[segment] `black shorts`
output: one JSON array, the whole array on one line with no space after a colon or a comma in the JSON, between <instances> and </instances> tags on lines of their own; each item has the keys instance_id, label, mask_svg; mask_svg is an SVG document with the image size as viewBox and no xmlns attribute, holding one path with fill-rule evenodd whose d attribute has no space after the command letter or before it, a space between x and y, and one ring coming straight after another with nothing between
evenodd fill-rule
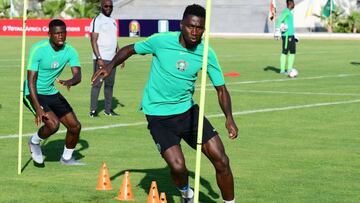
<instances>
[{"instance_id":1,"label":"black shorts","mask_svg":"<svg viewBox=\"0 0 360 203\"><path fill-rule=\"evenodd\" d=\"M198 120L199 113L199 109L198 105L194 105L187 111L181 114L172 115L168 116L156 116L146 115L148 123L148 128L157 147L160 153L162 154L169 148L175 145L180 145L181 139L184 139L186 143L194 149L196 149L197 142ZM218 134L209 121L204 117L203 133L202 144L206 143L210 139Z\"/></svg>"},{"instance_id":2,"label":"black shorts","mask_svg":"<svg viewBox=\"0 0 360 203\"><path fill-rule=\"evenodd\" d=\"M73 112L73 110L69 103L67 101L60 93L57 93L53 95L38 95L38 100L44 111L47 112L52 111L59 118L63 117L64 116L70 112ZM30 95L25 95L27 96L24 96L23 102L28 109L36 116L36 112L34 106L30 97Z\"/></svg>"},{"instance_id":3,"label":"black shorts","mask_svg":"<svg viewBox=\"0 0 360 203\"><path fill-rule=\"evenodd\" d=\"M286 37L284 36L282 36L282 53L287 55L290 50L290 54L296 54L296 41L294 36L292 35L293 36L288 36L288 42L287 47L285 47Z\"/></svg>"}]
</instances>

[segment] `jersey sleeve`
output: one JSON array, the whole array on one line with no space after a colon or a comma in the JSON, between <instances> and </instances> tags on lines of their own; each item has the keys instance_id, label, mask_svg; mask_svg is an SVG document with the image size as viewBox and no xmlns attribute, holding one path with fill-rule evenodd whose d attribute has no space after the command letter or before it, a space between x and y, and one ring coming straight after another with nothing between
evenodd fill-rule
<instances>
[{"instance_id":1,"label":"jersey sleeve","mask_svg":"<svg viewBox=\"0 0 360 203\"><path fill-rule=\"evenodd\" d=\"M225 84L224 77L216 55L214 51L210 48L209 47L208 65L207 73L214 87L215 86L221 86Z\"/></svg>"},{"instance_id":2,"label":"jersey sleeve","mask_svg":"<svg viewBox=\"0 0 360 203\"><path fill-rule=\"evenodd\" d=\"M38 46L34 46L30 48L28 62L27 66L27 70L36 71L38 71L39 70L39 66L41 58L41 55L40 50Z\"/></svg>"},{"instance_id":3,"label":"jersey sleeve","mask_svg":"<svg viewBox=\"0 0 360 203\"><path fill-rule=\"evenodd\" d=\"M134 46L135 52L138 54L154 54L156 51L156 46L159 41L159 35L157 34L155 34L142 41L136 42Z\"/></svg>"},{"instance_id":4,"label":"jersey sleeve","mask_svg":"<svg viewBox=\"0 0 360 203\"><path fill-rule=\"evenodd\" d=\"M282 22L283 23L285 21L289 13L289 10L287 9L285 9L282 13L280 17L277 21L276 26L276 28L279 28Z\"/></svg>"},{"instance_id":5,"label":"jersey sleeve","mask_svg":"<svg viewBox=\"0 0 360 203\"><path fill-rule=\"evenodd\" d=\"M70 56L69 63L70 67L80 67L80 63L78 54L76 50L72 47L70 47L70 54L69 52Z\"/></svg>"},{"instance_id":6,"label":"jersey sleeve","mask_svg":"<svg viewBox=\"0 0 360 203\"><path fill-rule=\"evenodd\" d=\"M97 33L99 32L99 28L100 24L98 22L98 17L94 17L96 18L93 18L90 24L90 33Z\"/></svg>"}]
</instances>

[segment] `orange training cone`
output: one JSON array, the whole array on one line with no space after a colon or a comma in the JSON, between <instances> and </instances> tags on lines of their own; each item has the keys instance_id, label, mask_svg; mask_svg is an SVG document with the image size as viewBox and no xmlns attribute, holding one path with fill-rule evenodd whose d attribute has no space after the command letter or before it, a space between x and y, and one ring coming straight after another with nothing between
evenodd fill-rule
<instances>
[{"instance_id":1,"label":"orange training cone","mask_svg":"<svg viewBox=\"0 0 360 203\"><path fill-rule=\"evenodd\" d=\"M147 203L159 203L159 195L157 187L156 181L152 181L148 196Z\"/></svg>"},{"instance_id":2,"label":"orange training cone","mask_svg":"<svg viewBox=\"0 0 360 203\"><path fill-rule=\"evenodd\" d=\"M133 201L134 199L132 192L132 188L130 180L130 175L129 171L125 171L125 176L122 183L121 187L118 193L118 197L115 199L117 199L121 201L125 200L126 201Z\"/></svg>"},{"instance_id":3,"label":"orange training cone","mask_svg":"<svg viewBox=\"0 0 360 203\"><path fill-rule=\"evenodd\" d=\"M164 192L161 192L160 195L160 203L167 203L166 196Z\"/></svg>"},{"instance_id":4,"label":"orange training cone","mask_svg":"<svg viewBox=\"0 0 360 203\"><path fill-rule=\"evenodd\" d=\"M100 174L98 178L98 183L96 189L97 190L111 190L112 188L110 180L108 173L108 169L105 163L104 161L100 169Z\"/></svg>"}]
</instances>

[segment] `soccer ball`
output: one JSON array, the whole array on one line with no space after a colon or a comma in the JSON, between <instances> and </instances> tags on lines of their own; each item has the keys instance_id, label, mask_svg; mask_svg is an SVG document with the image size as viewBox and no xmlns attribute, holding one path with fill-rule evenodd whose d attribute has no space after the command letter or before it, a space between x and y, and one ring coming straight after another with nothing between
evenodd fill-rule
<instances>
[{"instance_id":1,"label":"soccer ball","mask_svg":"<svg viewBox=\"0 0 360 203\"><path fill-rule=\"evenodd\" d=\"M288 74L288 75L290 78L294 78L297 77L298 73L298 72L294 67Z\"/></svg>"},{"instance_id":2,"label":"soccer ball","mask_svg":"<svg viewBox=\"0 0 360 203\"><path fill-rule=\"evenodd\" d=\"M281 32L286 32L288 29L288 25L285 23L281 23L280 28Z\"/></svg>"}]
</instances>

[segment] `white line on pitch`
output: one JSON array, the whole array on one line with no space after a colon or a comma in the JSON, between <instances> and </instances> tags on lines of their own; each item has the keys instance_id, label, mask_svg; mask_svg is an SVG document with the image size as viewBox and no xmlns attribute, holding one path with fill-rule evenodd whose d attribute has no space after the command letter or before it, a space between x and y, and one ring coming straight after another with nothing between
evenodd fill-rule
<instances>
[{"instance_id":1,"label":"white line on pitch","mask_svg":"<svg viewBox=\"0 0 360 203\"><path fill-rule=\"evenodd\" d=\"M268 80L262 80L246 81L232 82L226 83L227 86L231 85L244 84L249 84L264 83L277 82L290 81L307 80L320 79L327 78L346 77L356 76L360 76L360 74L339 74L337 75L329 75L321 76L307 77L289 78L280 79ZM213 85L208 83L206 86L213 86ZM195 86L197 87L197 88L201 86L199 85Z\"/></svg>"},{"instance_id":2,"label":"white line on pitch","mask_svg":"<svg viewBox=\"0 0 360 203\"><path fill-rule=\"evenodd\" d=\"M358 103L360 103L360 99L356 100L354 100L335 102L317 103L313 104L301 105L284 107L272 108L263 109L255 110L251 110L238 112L234 112L233 115L244 115L257 113L270 112L280 111L297 109L310 108L315 107L328 106L345 104ZM213 115L206 116L210 118L213 117L223 117L223 114L213 114Z\"/></svg>"},{"instance_id":3,"label":"white line on pitch","mask_svg":"<svg viewBox=\"0 0 360 203\"><path fill-rule=\"evenodd\" d=\"M229 89L229 92L238 92L255 93L261 93L278 94L290 94L307 95L320 95L337 96L360 96L360 94L350 93L326 93L308 92L298 92L280 91L269 91L251 90L239 90Z\"/></svg>"},{"instance_id":4,"label":"white line on pitch","mask_svg":"<svg viewBox=\"0 0 360 203\"><path fill-rule=\"evenodd\" d=\"M344 104L359 103L360 99L358 100L353 100L345 101L333 102L319 103L303 105L289 106L286 107L272 108L253 110L234 112L233 113L234 116L240 115L244 115L258 113L269 112L282 111L296 109L308 108L326 106L339 105ZM136 122L134 123L130 123L116 124L103 126L91 127L84 128L83 127L82 132L86 131L90 131L102 129L108 129L120 127L136 126L145 125L148 123L146 122ZM0 136L0 139L17 138L18 136L17 134L13 134L11 135L4 135ZM218 114L214 114L208 115L205 117L212 118L216 118L225 116L222 113ZM23 134L23 136L30 136L34 134L32 133L26 133L28 134ZM58 133L65 133L66 131L67 130L62 130L57 132Z\"/></svg>"}]
</instances>

